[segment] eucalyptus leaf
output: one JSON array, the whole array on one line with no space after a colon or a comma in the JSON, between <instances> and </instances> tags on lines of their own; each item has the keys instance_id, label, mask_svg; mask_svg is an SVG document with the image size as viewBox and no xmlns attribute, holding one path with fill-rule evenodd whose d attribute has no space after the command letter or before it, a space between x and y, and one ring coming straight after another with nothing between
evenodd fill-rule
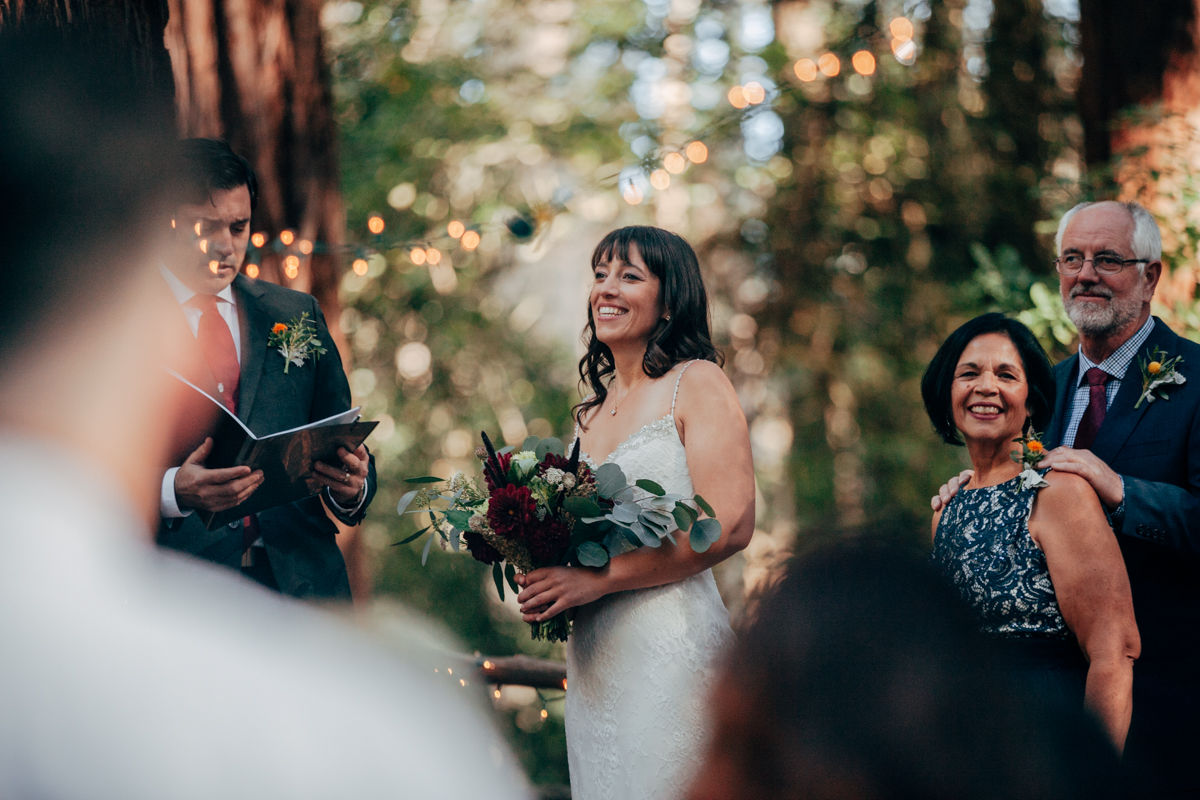
<instances>
[{"instance_id":1,"label":"eucalyptus leaf","mask_svg":"<svg viewBox=\"0 0 1200 800\"><path fill-rule=\"evenodd\" d=\"M393 544L392 546L397 546L407 544L415 540L431 529L427 525L427 527L420 529L410 536L400 541Z\"/></svg>"},{"instance_id":2,"label":"eucalyptus leaf","mask_svg":"<svg viewBox=\"0 0 1200 800\"><path fill-rule=\"evenodd\" d=\"M636 504L630 503L619 503L612 509L612 515L616 521L626 523L632 523L640 517L641 510Z\"/></svg>"},{"instance_id":3,"label":"eucalyptus leaf","mask_svg":"<svg viewBox=\"0 0 1200 800\"><path fill-rule=\"evenodd\" d=\"M665 490L656 482L646 479L640 479L636 481L636 486L657 497L661 497L666 494Z\"/></svg>"},{"instance_id":4,"label":"eucalyptus leaf","mask_svg":"<svg viewBox=\"0 0 1200 800\"><path fill-rule=\"evenodd\" d=\"M582 517L578 518L580 522L589 525L593 525L608 520L608 515L603 516L589 517Z\"/></svg>"},{"instance_id":5,"label":"eucalyptus leaf","mask_svg":"<svg viewBox=\"0 0 1200 800\"><path fill-rule=\"evenodd\" d=\"M652 520L658 527L666 528L670 525L673 519L672 515L667 513L652 509L647 509L642 511L641 517L645 520Z\"/></svg>"},{"instance_id":6,"label":"eucalyptus leaf","mask_svg":"<svg viewBox=\"0 0 1200 800\"><path fill-rule=\"evenodd\" d=\"M686 504L681 503L677 503L674 508L672 514L680 531L688 531L699 516L696 511Z\"/></svg>"},{"instance_id":7,"label":"eucalyptus leaf","mask_svg":"<svg viewBox=\"0 0 1200 800\"><path fill-rule=\"evenodd\" d=\"M504 570L504 576L507 582L514 594L519 594L520 589L518 585L515 581L516 570L512 564L506 563Z\"/></svg>"},{"instance_id":8,"label":"eucalyptus leaf","mask_svg":"<svg viewBox=\"0 0 1200 800\"><path fill-rule=\"evenodd\" d=\"M458 509L451 509L444 512L445 518L456 528L463 531L469 530L470 519L472 515L471 512Z\"/></svg>"},{"instance_id":9,"label":"eucalyptus leaf","mask_svg":"<svg viewBox=\"0 0 1200 800\"><path fill-rule=\"evenodd\" d=\"M516 449L512 446L507 446L497 451L497 455L501 455L511 453Z\"/></svg>"},{"instance_id":10,"label":"eucalyptus leaf","mask_svg":"<svg viewBox=\"0 0 1200 800\"><path fill-rule=\"evenodd\" d=\"M597 486L597 490L601 497L610 499L627 487L626 477L618 465L611 463L607 463L600 466L594 474Z\"/></svg>"},{"instance_id":11,"label":"eucalyptus leaf","mask_svg":"<svg viewBox=\"0 0 1200 800\"><path fill-rule=\"evenodd\" d=\"M536 452L536 448L538 447L540 440L537 436L528 436L523 442L520 449L522 451L527 451Z\"/></svg>"},{"instance_id":12,"label":"eucalyptus leaf","mask_svg":"<svg viewBox=\"0 0 1200 800\"><path fill-rule=\"evenodd\" d=\"M622 528L613 528L605 537L603 541L603 547L613 556L622 554L630 551L640 546L640 541L637 541L631 532ZM635 541L630 541L632 537Z\"/></svg>"},{"instance_id":13,"label":"eucalyptus leaf","mask_svg":"<svg viewBox=\"0 0 1200 800\"><path fill-rule=\"evenodd\" d=\"M667 531L667 525L660 522L643 514L639 517L638 522L660 539Z\"/></svg>"},{"instance_id":14,"label":"eucalyptus leaf","mask_svg":"<svg viewBox=\"0 0 1200 800\"><path fill-rule=\"evenodd\" d=\"M704 552L721 537L721 526L717 520L710 518L697 521L693 526L689 535L689 540L693 550L700 553Z\"/></svg>"},{"instance_id":15,"label":"eucalyptus leaf","mask_svg":"<svg viewBox=\"0 0 1200 800\"><path fill-rule=\"evenodd\" d=\"M609 561L609 555L605 548L599 544L594 542L585 542L578 547L577 552L579 563L585 566L592 567L602 567Z\"/></svg>"},{"instance_id":16,"label":"eucalyptus leaf","mask_svg":"<svg viewBox=\"0 0 1200 800\"><path fill-rule=\"evenodd\" d=\"M501 562L497 561L492 564L492 576L500 599L503 603L505 597L504 582Z\"/></svg>"},{"instance_id":17,"label":"eucalyptus leaf","mask_svg":"<svg viewBox=\"0 0 1200 800\"><path fill-rule=\"evenodd\" d=\"M404 479L404 483L415 484L422 484L443 482L445 479L434 476L424 476Z\"/></svg>"},{"instance_id":18,"label":"eucalyptus leaf","mask_svg":"<svg viewBox=\"0 0 1200 800\"><path fill-rule=\"evenodd\" d=\"M697 494L694 499L698 506L710 517L715 518L716 516L714 511L710 505L699 495Z\"/></svg>"},{"instance_id":19,"label":"eucalyptus leaf","mask_svg":"<svg viewBox=\"0 0 1200 800\"><path fill-rule=\"evenodd\" d=\"M546 439L542 439L536 446L534 451L540 461L545 459L548 454L553 454L559 456L565 456L565 447L563 443L559 438L551 437Z\"/></svg>"},{"instance_id":20,"label":"eucalyptus leaf","mask_svg":"<svg viewBox=\"0 0 1200 800\"><path fill-rule=\"evenodd\" d=\"M602 517L604 512L602 508L594 501L589 498L577 496L569 496L563 500L563 508L569 513L581 518L589 518Z\"/></svg>"},{"instance_id":21,"label":"eucalyptus leaf","mask_svg":"<svg viewBox=\"0 0 1200 800\"><path fill-rule=\"evenodd\" d=\"M460 552L461 537L460 530L456 529L452 531L449 537L454 552Z\"/></svg>"},{"instance_id":22,"label":"eucalyptus leaf","mask_svg":"<svg viewBox=\"0 0 1200 800\"><path fill-rule=\"evenodd\" d=\"M673 535L669 532L663 535L674 545L677 546L677 542Z\"/></svg>"},{"instance_id":23,"label":"eucalyptus leaf","mask_svg":"<svg viewBox=\"0 0 1200 800\"><path fill-rule=\"evenodd\" d=\"M633 523L630 527L632 531L640 540L642 544L648 547L655 548L661 546L661 539L645 526L638 520Z\"/></svg>"},{"instance_id":24,"label":"eucalyptus leaf","mask_svg":"<svg viewBox=\"0 0 1200 800\"><path fill-rule=\"evenodd\" d=\"M435 534L436 533L430 533L422 552L421 561L422 566L425 566Z\"/></svg>"},{"instance_id":25,"label":"eucalyptus leaf","mask_svg":"<svg viewBox=\"0 0 1200 800\"><path fill-rule=\"evenodd\" d=\"M420 490L411 490L403 495L400 499L397 506L397 513L402 516L406 511L408 507L418 494Z\"/></svg>"}]
</instances>

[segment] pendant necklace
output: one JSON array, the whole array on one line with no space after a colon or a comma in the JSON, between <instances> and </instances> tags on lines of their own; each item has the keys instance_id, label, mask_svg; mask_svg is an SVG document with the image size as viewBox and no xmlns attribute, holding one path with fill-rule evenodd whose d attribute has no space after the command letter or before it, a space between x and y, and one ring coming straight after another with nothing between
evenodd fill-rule
<instances>
[{"instance_id":1,"label":"pendant necklace","mask_svg":"<svg viewBox=\"0 0 1200 800\"><path fill-rule=\"evenodd\" d=\"M624 400L628 398L634 389L647 379L643 378L633 385L626 393L626 395L616 402L609 415L615 416L620 405Z\"/></svg>"}]
</instances>

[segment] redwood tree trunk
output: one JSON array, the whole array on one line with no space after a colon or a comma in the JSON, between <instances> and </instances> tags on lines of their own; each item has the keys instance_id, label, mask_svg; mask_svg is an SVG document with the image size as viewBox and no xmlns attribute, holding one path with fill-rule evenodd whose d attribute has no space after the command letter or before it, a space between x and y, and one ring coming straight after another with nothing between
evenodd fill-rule
<instances>
[{"instance_id":1,"label":"redwood tree trunk","mask_svg":"<svg viewBox=\"0 0 1200 800\"><path fill-rule=\"evenodd\" d=\"M259 178L260 195L252 230L265 235L268 246L247 262L258 263L259 277L316 295L348 368L350 353L339 327L340 306L337 293L342 261L336 249L345 242L344 214L340 192L337 139L328 71L324 57L319 0L169 0L170 14L165 40L174 74L180 135L223 138L249 159ZM364 561L358 528L348 529L340 525L339 543L346 558L354 597L361 601L370 594L370 577ZM278 236L286 229L295 234L290 248L281 251ZM284 260L289 254L300 259L297 268L289 275ZM304 240L316 244L311 256L299 247Z\"/></svg>"}]
</instances>

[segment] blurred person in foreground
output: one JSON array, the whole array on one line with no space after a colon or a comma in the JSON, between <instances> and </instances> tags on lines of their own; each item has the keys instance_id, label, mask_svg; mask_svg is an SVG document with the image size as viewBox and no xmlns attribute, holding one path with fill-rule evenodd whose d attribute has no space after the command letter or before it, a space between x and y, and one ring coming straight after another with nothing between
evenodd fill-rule
<instances>
[{"instance_id":1,"label":"blurred person in foreground","mask_svg":"<svg viewBox=\"0 0 1200 800\"><path fill-rule=\"evenodd\" d=\"M809 800L940 800L1029 800L1033 798L1125 798L1115 755L1094 723L1078 709L1060 708L1051 714L1010 687L1003 672L993 671L990 644L977 634L970 615L941 576L923 558L860 541L828 547L793 560L777 583L765 592L726 664L712 703L717 725L704 764L687 796L688 800L804 799Z\"/></svg>"},{"instance_id":2,"label":"blurred person in foreground","mask_svg":"<svg viewBox=\"0 0 1200 800\"><path fill-rule=\"evenodd\" d=\"M1049 452L1041 466L1079 475L1090 483L1106 509L1128 573L1143 650L1134 671L1133 712L1124 758L1143 796L1200 795L1200 575L1200 345L1181 337L1151 313L1151 303L1162 272L1160 231L1149 211L1135 203L1099 202L1078 204L1061 218L1056 239L1060 292L1066 311L1080 333L1079 351L1054 367L1058 398L1043 442ZM935 509L949 500L958 481L951 481L934 498Z\"/></svg>"},{"instance_id":3,"label":"blurred person in foreground","mask_svg":"<svg viewBox=\"0 0 1200 800\"><path fill-rule=\"evenodd\" d=\"M0 34L0 260L6 286L0 294L0 671L0 798L155 800L182 798L517 798L526 796L508 751L481 714L424 670L386 656L335 620L202 562L152 546L161 482L187 389L159 366L189 332L174 325L150 243L170 222L156 185L171 170L168 110L148 104L127 59L62 37Z\"/></svg>"},{"instance_id":4,"label":"blurred person in foreground","mask_svg":"<svg viewBox=\"0 0 1200 800\"><path fill-rule=\"evenodd\" d=\"M258 436L289 430L351 409L351 394L341 360L317 301L311 295L240 275L251 233L251 216L257 204L257 179L249 163L222 141L190 138L180 143L179 188L173 210L172 246L161 272L178 310L178 325L186 324L194 339L184 341L169 363L193 383L221 401ZM209 532L194 511L225 511L248 499L261 486L262 473L243 466L221 469L204 468L213 443L208 438L163 474L158 543L234 569L269 588L300 598L351 601L346 564L335 539L338 531L325 509L348 526L361 522L377 487L373 458L363 444L352 453L340 450L341 464L316 463L313 475L324 487L320 494L258 512ZM274 326L303 319L326 350L290 364L268 341Z\"/></svg>"},{"instance_id":5,"label":"blurred person in foreground","mask_svg":"<svg viewBox=\"0 0 1200 800\"><path fill-rule=\"evenodd\" d=\"M926 410L936 431L947 444L966 446L974 474L947 506L933 514L933 557L977 615L982 631L996 639L998 651L1034 692L1076 705L1085 704L1101 721L1118 751L1124 747L1132 710L1133 667L1140 648L1128 578L1121 555L1096 494L1084 478L1067 473L1025 467L1021 437L1046 427L1054 404L1055 384L1050 363L1035 337L1023 324L994 312L966 322L949 336L926 369L921 388ZM1042 454L1040 441L1030 440L1033 455Z\"/></svg>"}]
</instances>

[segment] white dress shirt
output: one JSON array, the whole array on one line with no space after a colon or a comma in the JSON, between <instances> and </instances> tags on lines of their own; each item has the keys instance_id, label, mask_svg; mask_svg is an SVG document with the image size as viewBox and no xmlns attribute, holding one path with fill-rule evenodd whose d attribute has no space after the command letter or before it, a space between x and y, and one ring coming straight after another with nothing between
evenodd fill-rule
<instances>
[{"instance_id":1,"label":"white dress shirt","mask_svg":"<svg viewBox=\"0 0 1200 800\"><path fill-rule=\"evenodd\" d=\"M1128 367L1154 328L1155 321L1152 315L1130 338L1099 364L1093 362L1084 354L1081 344L1078 351L1077 383L1071 399L1070 413L1062 442L1065 446L1073 447L1079 426L1090 401L1090 387L1087 382L1086 374L1089 369L1097 367L1112 376L1105 386L1107 411L1120 388Z\"/></svg>"},{"instance_id":2,"label":"white dress shirt","mask_svg":"<svg viewBox=\"0 0 1200 800\"><path fill-rule=\"evenodd\" d=\"M159 264L160 272L177 300L194 336L198 336L199 323L203 312L187 303L198 294L189 288L164 265ZM235 345L237 361L241 365L241 341L236 299L231 284L217 294L217 309L228 326ZM174 467L167 470L162 480L160 498L160 513L163 518L181 518L192 514L191 510L184 510L179 507L175 491L175 480L179 467ZM356 514L365 500L368 488L364 480L364 488L360 495L358 503L349 508L341 506L327 489L321 493L327 503L333 504L334 510L346 515ZM254 546L262 546L261 538L254 542Z\"/></svg>"},{"instance_id":3,"label":"white dress shirt","mask_svg":"<svg viewBox=\"0 0 1200 800\"><path fill-rule=\"evenodd\" d=\"M517 763L481 709L484 686L467 671L446 675L444 656L409 644L399 653L385 652L337 618L269 591L222 568L151 545L152 533L101 464L90 464L52 442L0 430L0 798L53 798L57 800L326 800L330 798L432 800L530 800ZM435 639L437 648L455 646Z\"/></svg>"}]
</instances>

